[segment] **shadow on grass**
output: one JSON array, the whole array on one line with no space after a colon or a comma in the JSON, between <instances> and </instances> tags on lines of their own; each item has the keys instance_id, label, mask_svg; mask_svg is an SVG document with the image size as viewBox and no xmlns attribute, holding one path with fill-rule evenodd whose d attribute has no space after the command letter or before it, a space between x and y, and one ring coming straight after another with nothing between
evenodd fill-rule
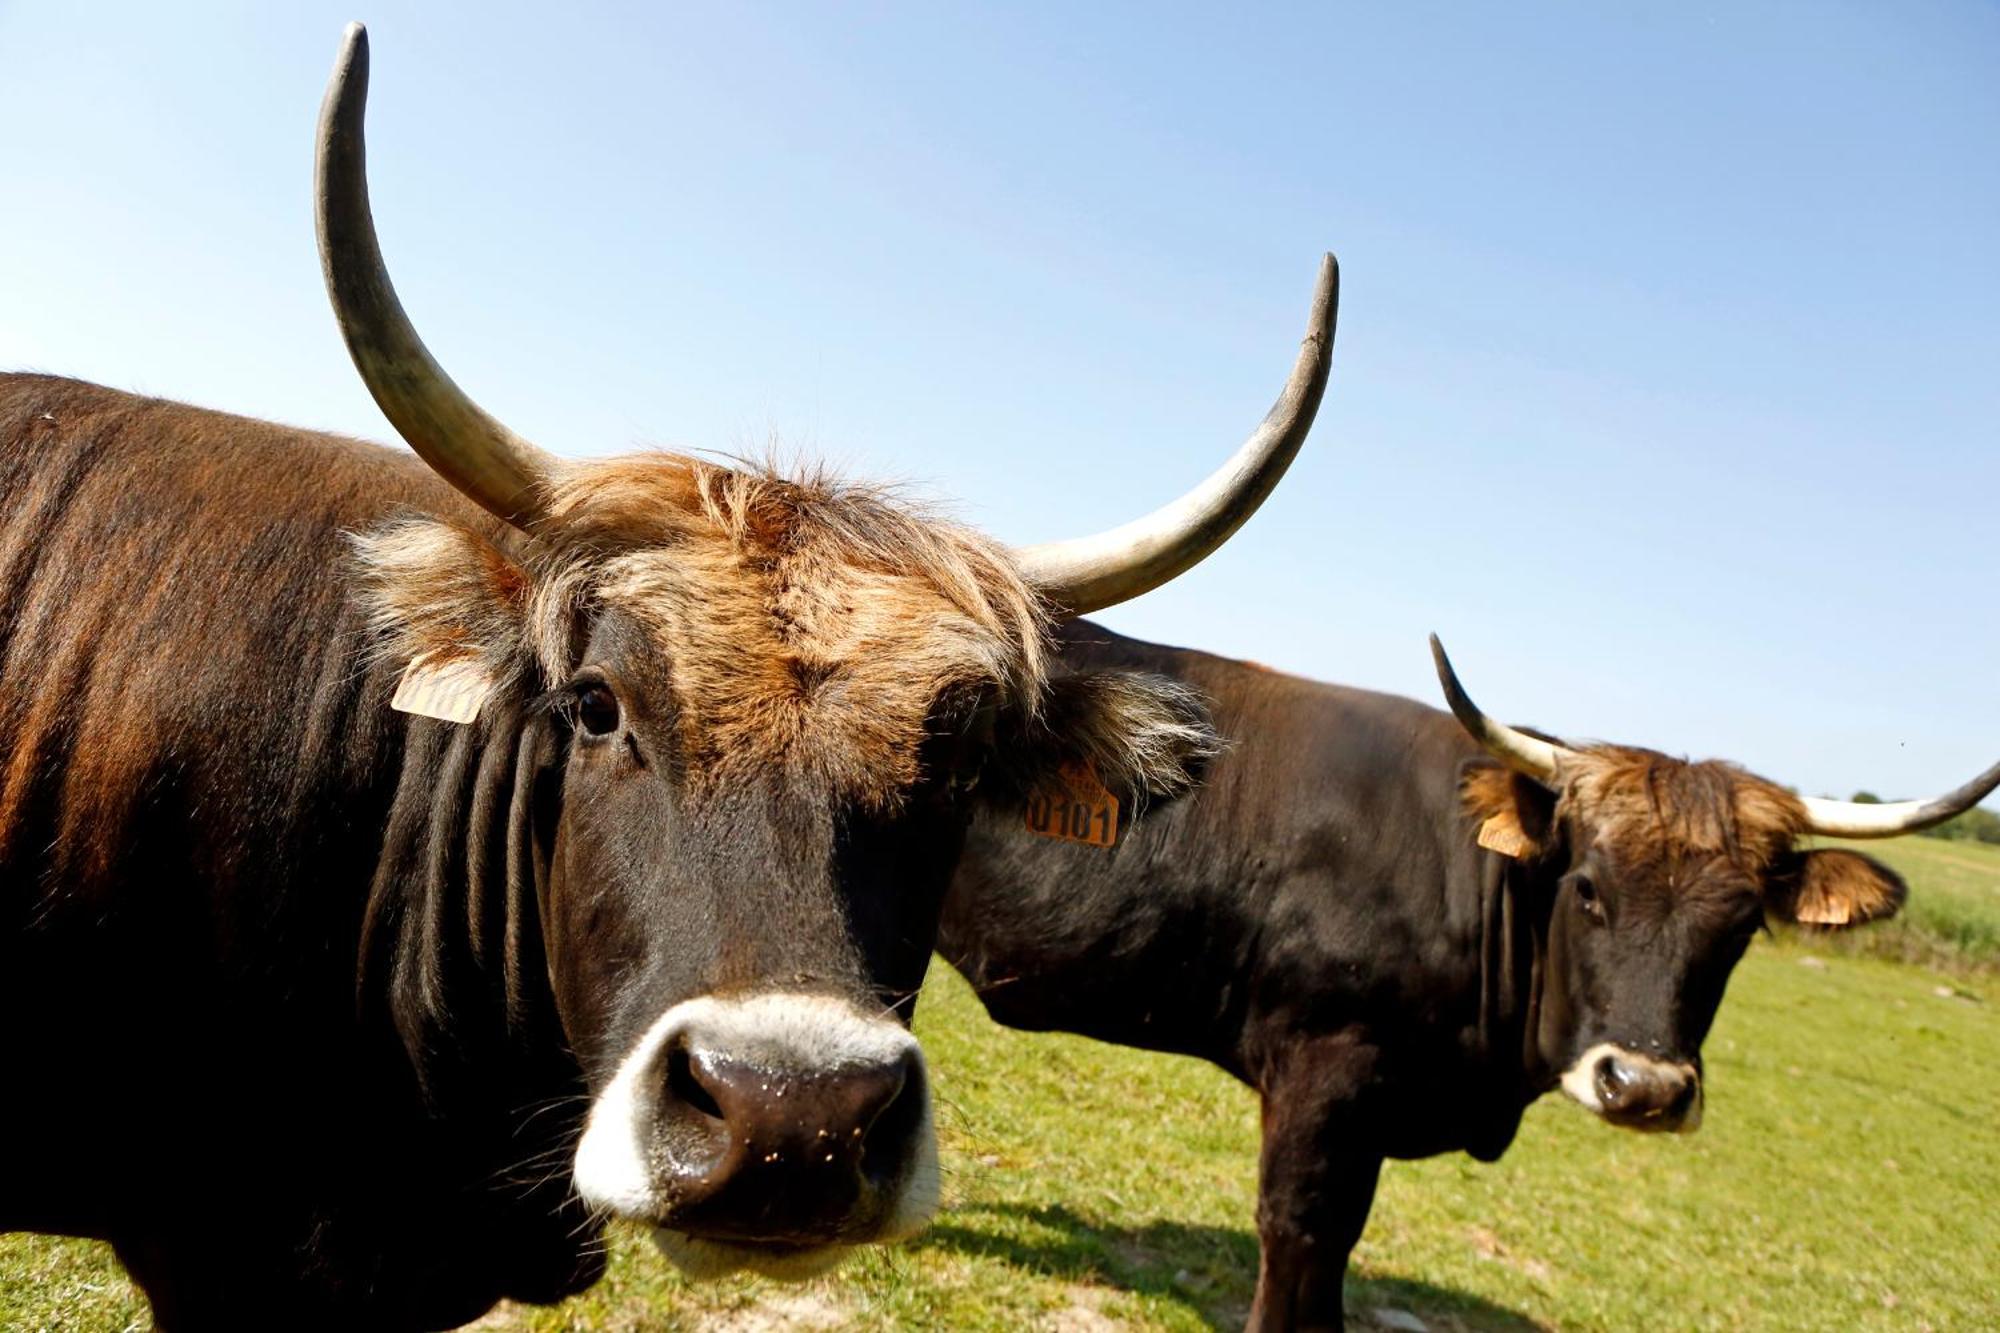
<instances>
[{"instance_id":1,"label":"shadow on grass","mask_svg":"<svg viewBox=\"0 0 2000 1333\"><path fill-rule=\"evenodd\" d=\"M1258 1246L1254 1235L1240 1229L1156 1221L1137 1227L1100 1226L1062 1205L966 1204L941 1217L914 1245L995 1260L1063 1280L1106 1285L1179 1305L1214 1330L1239 1330L1247 1317L1258 1266ZM1351 1326L1370 1327L1369 1313L1381 1306L1415 1312L1435 1330L1457 1329L1518 1333L1532 1333L1545 1327L1517 1312L1455 1289L1400 1279L1371 1279L1350 1274L1346 1291Z\"/></svg>"}]
</instances>

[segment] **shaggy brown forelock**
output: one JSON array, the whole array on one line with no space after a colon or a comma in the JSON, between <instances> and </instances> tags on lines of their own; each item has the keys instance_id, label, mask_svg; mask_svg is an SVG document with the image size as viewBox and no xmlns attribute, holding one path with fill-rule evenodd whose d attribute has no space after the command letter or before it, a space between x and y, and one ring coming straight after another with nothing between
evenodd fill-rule
<instances>
[{"instance_id":1,"label":"shaggy brown forelock","mask_svg":"<svg viewBox=\"0 0 2000 1333\"><path fill-rule=\"evenodd\" d=\"M817 470L786 479L767 466L718 464L676 455L654 453L581 466L552 488L545 536L558 561L669 553L709 563L711 574L744 576L763 584L767 613L787 637L803 644L832 627L831 618L852 612L857 591L898 589L909 601L942 599L986 645L980 656L1026 701L1037 696L1044 677L1050 622L1045 604L1019 572L1005 547L882 488L840 482Z\"/></svg>"},{"instance_id":2,"label":"shaggy brown forelock","mask_svg":"<svg viewBox=\"0 0 2000 1333\"><path fill-rule=\"evenodd\" d=\"M891 799L917 777L917 754L933 706L952 691L985 692L1033 717L1047 691L1049 612L1004 548L975 532L899 503L882 491L660 454L581 465L554 487L521 576L480 537L429 519L404 522L357 539L367 604L384 652L405 659L420 652L476 657L503 676L538 675L545 687L563 682L575 668L577 614L595 605L629 612L659 642L676 691L681 743L699 772L711 776L802 765L871 799Z\"/></svg>"},{"instance_id":3,"label":"shaggy brown forelock","mask_svg":"<svg viewBox=\"0 0 2000 1333\"><path fill-rule=\"evenodd\" d=\"M1759 876L1807 830L1807 812L1792 793L1735 765L1721 761L1690 762L1636 747L1596 745L1570 751L1564 758L1559 808L1635 860L1673 865L1688 859L1723 857L1743 871Z\"/></svg>"}]
</instances>

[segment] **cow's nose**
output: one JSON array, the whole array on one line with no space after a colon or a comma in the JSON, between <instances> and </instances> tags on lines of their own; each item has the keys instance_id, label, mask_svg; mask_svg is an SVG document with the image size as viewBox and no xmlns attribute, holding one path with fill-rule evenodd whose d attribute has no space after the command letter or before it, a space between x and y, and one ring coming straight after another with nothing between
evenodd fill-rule
<instances>
[{"instance_id":1,"label":"cow's nose","mask_svg":"<svg viewBox=\"0 0 2000 1333\"><path fill-rule=\"evenodd\" d=\"M711 1237L811 1243L841 1240L860 1217L864 1195L890 1188L910 1155L912 1138L924 1128L923 1066L913 1044L900 1049L838 1059L824 1064L772 1059L769 1051L741 1051L694 1027L670 1041L660 1067L665 1086L658 1101L658 1138L675 1185L674 1226Z\"/></svg>"},{"instance_id":2,"label":"cow's nose","mask_svg":"<svg viewBox=\"0 0 2000 1333\"><path fill-rule=\"evenodd\" d=\"M650 1223L678 1262L711 1274L744 1265L747 1251L781 1258L911 1234L928 1219L936 1204L936 1155L922 1054L906 1027L839 997L781 992L740 998L699 997L676 1004L654 1021L597 1092L572 1164L578 1194L592 1207Z\"/></svg>"},{"instance_id":3,"label":"cow's nose","mask_svg":"<svg viewBox=\"0 0 2000 1333\"><path fill-rule=\"evenodd\" d=\"M1699 1095L1699 1078L1691 1068L1648 1058L1607 1053L1596 1062L1593 1071L1593 1084L1602 1114L1616 1123L1640 1128L1673 1130L1683 1126Z\"/></svg>"}]
</instances>

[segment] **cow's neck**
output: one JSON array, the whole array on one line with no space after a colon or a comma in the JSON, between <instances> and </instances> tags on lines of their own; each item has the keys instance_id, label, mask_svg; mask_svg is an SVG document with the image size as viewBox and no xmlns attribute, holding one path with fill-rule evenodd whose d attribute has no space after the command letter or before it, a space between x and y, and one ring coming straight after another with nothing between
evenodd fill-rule
<instances>
[{"instance_id":1,"label":"cow's neck","mask_svg":"<svg viewBox=\"0 0 2000 1333\"><path fill-rule=\"evenodd\" d=\"M462 1078L488 1079L496 1061L544 1096L546 1080L574 1072L549 1066L549 1052L564 1052L557 1065L570 1065L551 997L542 939L539 888L547 879L546 853L536 835L537 783L554 781L548 728L517 698L490 699L476 724L462 726L412 719L361 931L360 1004L391 1022L428 1100L450 1103ZM481 1087L482 1101L499 1090Z\"/></svg>"},{"instance_id":2,"label":"cow's neck","mask_svg":"<svg viewBox=\"0 0 2000 1333\"><path fill-rule=\"evenodd\" d=\"M1533 866L1495 853L1480 852L1480 881L1483 910L1481 1023L1483 1048L1503 1077L1518 1070L1523 1105L1549 1087L1549 1073L1541 1057L1538 1035L1546 970L1548 921L1547 893L1538 890Z\"/></svg>"},{"instance_id":3,"label":"cow's neck","mask_svg":"<svg viewBox=\"0 0 2000 1333\"><path fill-rule=\"evenodd\" d=\"M568 1163L587 1103L585 1085L556 1018L542 938L541 892L548 871L535 813L560 794L536 790L559 775L549 725L519 698L495 697L472 726L399 718L403 741L360 931L356 997L377 1076L355 1122L339 1126L350 1180L325 1181L324 1194L363 1219L358 1233L367 1237L385 1182L393 1184L397 1223L420 1235L426 1225L453 1239L438 1251L465 1265L474 1288L503 1271L503 1289L550 1301L588 1284L601 1269L597 1228L570 1189ZM333 1242L321 1236L317 1255L331 1254Z\"/></svg>"}]
</instances>

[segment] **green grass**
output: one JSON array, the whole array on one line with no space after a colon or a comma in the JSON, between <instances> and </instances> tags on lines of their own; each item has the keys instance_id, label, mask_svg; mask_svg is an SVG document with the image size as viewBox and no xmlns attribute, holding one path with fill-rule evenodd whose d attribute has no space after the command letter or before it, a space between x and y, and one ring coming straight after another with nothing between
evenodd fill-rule
<instances>
[{"instance_id":1,"label":"green grass","mask_svg":"<svg viewBox=\"0 0 2000 1333\"><path fill-rule=\"evenodd\" d=\"M150 1329L145 1301L128 1282L106 1246L43 1236L15 1234L0 1237L0 1328L12 1333L52 1333L56 1330L103 1330Z\"/></svg>"},{"instance_id":2,"label":"green grass","mask_svg":"<svg viewBox=\"0 0 2000 1333\"><path fill-rule=\"evenodd\" d=\"M1416 1312L1435 1328L1954 1329L2000 1327L2000 986L1980 970L2000 907L2000 856L1978 847L1903 840L1881 853L1913 879L1912 923L1934 894L1941 926L1922 925L1910 953L1953 966L1948 974L1893 960L1831 952L1831 937L1761 939L1740 968L1708 1045L1708 1119L1699 1134L1673 1139L1622 1134L1551 1098L1531 1109L1514 1149L1494 1167L1456 1156L1390 1165L1349 1292L1357 1315L1388 1306ZM938 1081L948 1209L922 1240L860 1259L835 1277L798 1289L742 1280L697 1289L674 1279L638 1239L618 1236L610 1279L559 1310L502 1309L482 1326L510 1330L901 1328L1205 1329L1240 1324L1254 1279L1255 1098L1198 1062L995 1029L957 978L939 968L918 1020ZM14 1236L0 1241L0 1329L124 1329L142 1310L103 1249L81 1243Z\"/></svg>"}]
</instances>

